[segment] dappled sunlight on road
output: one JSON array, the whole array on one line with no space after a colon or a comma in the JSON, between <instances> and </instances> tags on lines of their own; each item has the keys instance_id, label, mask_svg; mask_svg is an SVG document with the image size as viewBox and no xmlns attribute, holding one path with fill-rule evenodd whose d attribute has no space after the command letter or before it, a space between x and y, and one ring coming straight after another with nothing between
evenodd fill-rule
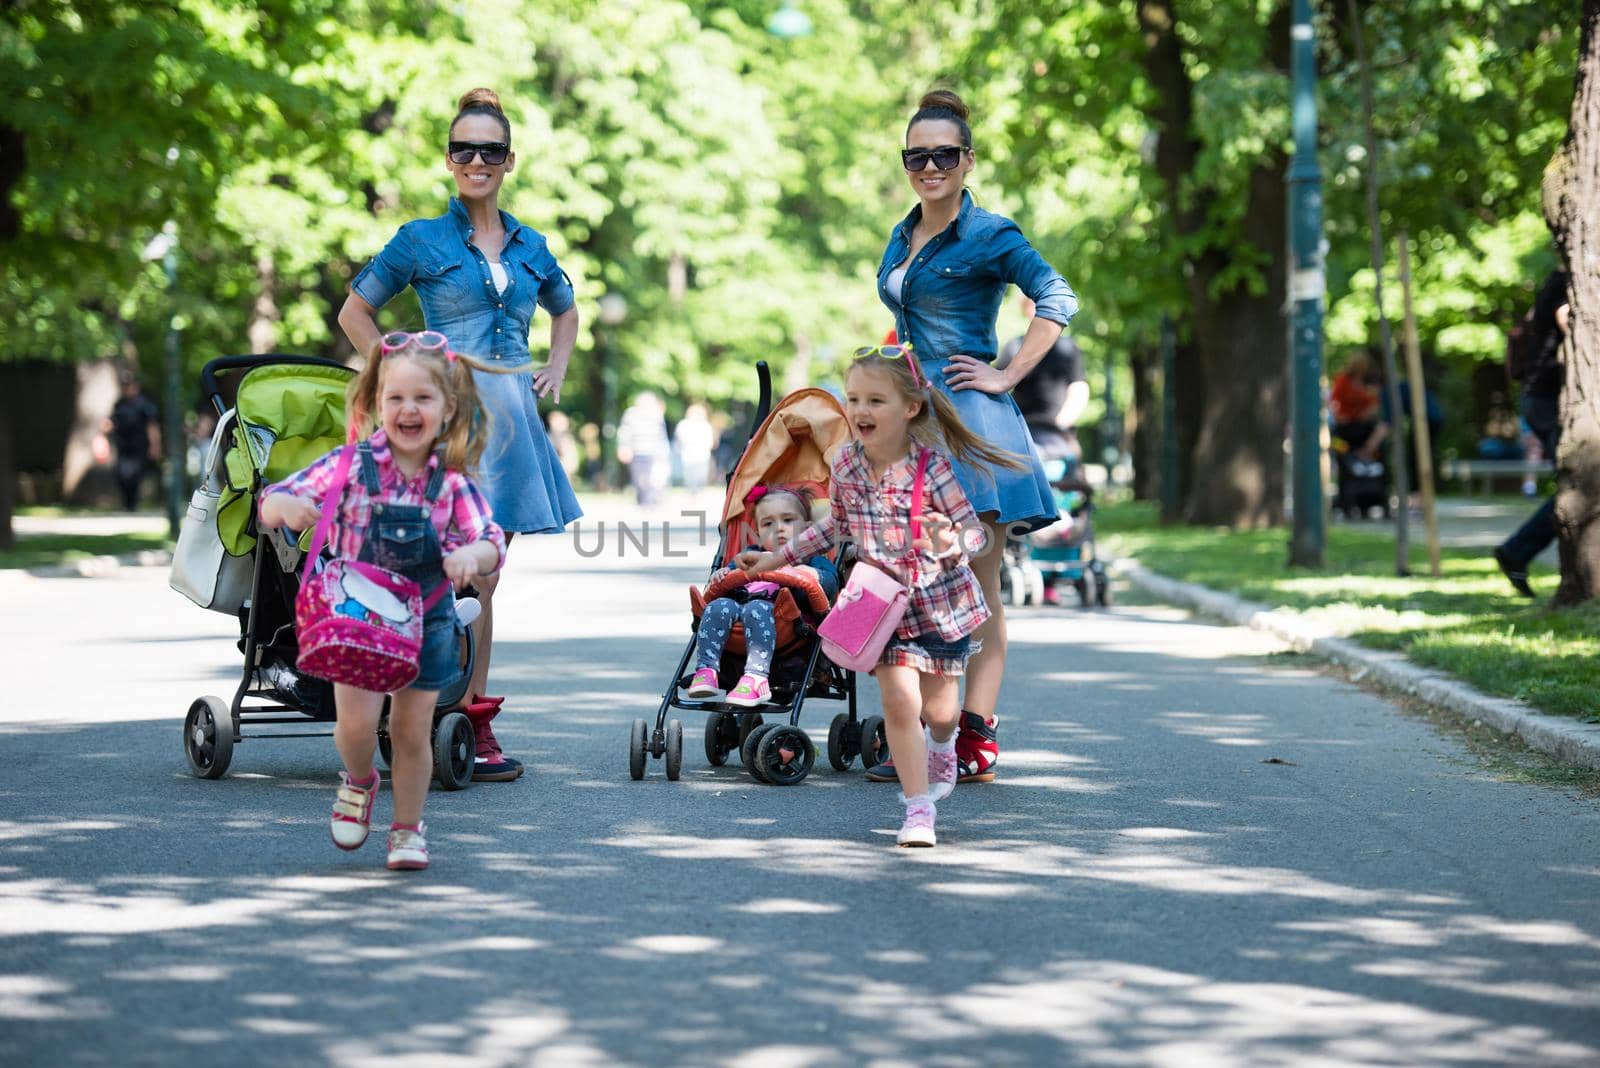
<instances>
[{"instance_id":1,"label":"dappled sunlight on road","mask_svg":"<svg viewBox=\"0 0 1600 1068\"><path fill-rule=\"evenodd\" d=\"M1457 751L1352 686L1330 680L1259 634L1207 627L1165 609L1017 612L1001 717L1002 759L996 784L961 786L940 808L937 849L896 850L897 789L819 764L802 785L781 789L757 784L739 763L706 766L699 714L686 714L683 780L668 782L656 760L641 783L627 775L627 723L653 714L688 638L683 574L631 559L607 562L600 582L549 546L513 555L529 573L508 584L494 676L509 702L495 732L531 769L521 781L432 794L427 813L433 870L414 876L383 870L381 831L357 854L335 851L325 829L336 764L328 739L245 741L227 778L205 783L185 774L177 727L193 688L237 668L231 639L171 620L173 643L143 635L139 674L169 676L160 692L137 680L117 702L38 724L14 712L0 731L22 777L0 791L0 1063L53 1063L41 1051L88 1050L62 1064L144 1060L488 1068L646 1063L781 1068L821 1065L1210 1065L1600 1064L1600 929L1590 907L1599 878L1593 811L1551 790L1486 782L1436 755ZM815 702L801 720L819 746L840 703ZM860 714L879 713L877 685L865 682ZM122 635L113 663L131 664L132 635ZM558 617L552 603L601 607Z\"/></svg>"}]
</instances>

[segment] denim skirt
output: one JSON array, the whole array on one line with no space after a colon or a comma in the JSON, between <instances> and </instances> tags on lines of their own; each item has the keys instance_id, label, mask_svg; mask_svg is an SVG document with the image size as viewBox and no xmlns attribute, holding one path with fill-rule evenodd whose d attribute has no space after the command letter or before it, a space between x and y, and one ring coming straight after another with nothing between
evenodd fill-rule
<instances>
[{"instance_id":1,"label":"denim skirt","mask_svg":"<svg viewBox=\"0 0 1600 1068\"><path fill-rule=\"evenodd\" d=\"M496 374L474 371L474 383L485 410L490 414L490 435L474 479L491 506L493 519L508 533L558 533L583 514L575 494L539 417L530 368L515 374Z\"/></svg>"},{"instance_id":2,"label":"denim skirt","mask_svg":"<svg viewBox=\"0 0 1600 1068\"><path fill-rule=\"evenodd\" d=\"M896 635L891 637L879 659L879 665L910 667L922 673L952 677L963 676L968 660L981 649L981 642L975 642L969 634L955 641L945 641L935 631L906 638Z\"/></svg>"},{"instance_id":3,"label":"denim skirt","mask_svg":"<svg viewBox=\"0 0 1600 1068\"><path fill-rule=\"evenodd\" d=\"M980 517L988 519L998 514L997 523L1003 527L1014 523L1030 532L1047 526L1059 518L1054 496L1022 414L1009 393L991 394L975 389L952 391L946 383L944 372L950 360L939 358L919 361L931 384L953 402L968 430L989 444L1021 456L1029 465L1022 470L986 466L974 467L951 456L958 483Z\"/></svg>"}]
</instances>

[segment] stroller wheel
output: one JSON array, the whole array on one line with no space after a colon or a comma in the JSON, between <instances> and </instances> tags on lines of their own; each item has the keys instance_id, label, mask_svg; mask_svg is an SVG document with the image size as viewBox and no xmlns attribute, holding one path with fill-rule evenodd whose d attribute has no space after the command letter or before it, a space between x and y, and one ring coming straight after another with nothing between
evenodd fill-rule
<instances>
[{"instance_id":1,"label":"stroller wheel","mask_svg":"<svg viewBox=\"0 0 1600 1068\"><path fill-rule=\"evenodd\" d=\"M764 723L764 717L758 713L743 715L736 715L737 723L737 746L746 765L750 762L751 757L747 755L744 746L750 735ZM753 749L748 752L753 754Z\"/></svg>"},{"instance_id":2,"label":"stroller wheel","mask_svg":"<svg viewBox=\"0 0 1600 1068\"><path fill-rule=\"evenodd\" d=\"M630 731L629 766L631 778L636 781L643 779L645 772L646 750L648 727L644 719L635 719Z\"/></svg>"},{"instance_id":3,"label":"stroller wheel","mask_svg":"<svg viewBox=\"0 0 1600 1068\"><path fill-rule=\"evenodd\" d=\"M800 728L787 725L776 725L764 732L758 744L755 767L761 769L763 781L778 786L798 785L808 774L814 765L815 751L808 736Z\"/></svg>"},{"instance_id":4,"label":"stroller wheel","mask_svg":"<svg viewBox=\"0 0 1600 1068\"><path fill-rule=\"evenodd\" d=\"M884 762L889 755L883 718L879 716L871 716L862 720L859 753L864 772Z\"/></svg>"},{"instance_id":5,"label":"stroller wheel","mask_svg":"<svg viewBox=\"0 0 1600 1068\"><path fill-rule=\"evenodd\" d=\"M1027 602L1028 586L1025 572L1021 567L1011 566L1006 568L1006 591L1005 602L1013 606L1022 606Z\"/></svg>"},{"instance_id":6,"label":"stroller wheel","mask_svg":"<svg viewBox=\"0 0 1600 1068\"><path fill-rule=\"evenodd\" d=\"M1094 574L1091 570L1085 568L1076 584L1080 599L1081 605L1086 608L1095 604L1097 593L1097 585Z\"/></svg>"},{"instance_id":7,"label":"stroller wheel","mask_svg":"<svg viewBox=\"0 0 1600 1068\"><path fill-rule=\"evenodd\" d=\"M377 748L380 762L384 770L392 770L393 764L393 744L388 729L388 709L386 703L385 708L380 717L377 734Z\"/></svg>"},{"instance_id":8,"label":"stroller wheel","mask_svg":"<svg viewBox=\"0 0 1600 1068\"><path fill-rule=\"evenodd\" d=\"M224 775L231 761L234 736L231 712L228 704L218 697L203 696L192 703L184 720L184 749L193 774L204 779L217 779Z\"/></svg>"},{"instance_id":9,"label":"stroller wheel","mask_svg":"<svg viewBox=\"0 0 1600 1068\"><path fill-rule=\"evenodd\" d=\"M829 761L834 770L841 772L848 770L853 762L859 747L859 741L852 743L850 736L851 724L847 713L840 713L835 716L830 725L827 747Z\"/></svg>"},{"instance_id":10,"label":"stroller wheel","mask_svg":"<svg viewBox=\"0 0 1600 1068\"><path fill-rule=\"evenodd\" d=\"M1032 569L1026 573L1026 586L1027 590L1026 601L1029 605L1040 606L1044 604L1045 578L1042 570Z\"/></svg>"},{"instance_id":11,"label":"stroller wheel","mask_svg":"<svg viewBox=\"0 0 1600 1068\"><path fill-rule=\"evenodd\" d=\"M1114 602L1111 580L1102 567L1097 564L1095 573L1097 578L1096 591L1096 600L1099 606L1105 608L1111 607Z\"/></svg>"},{"instance_id":12,"label":"stroller wheel","mask_svg":"<svg viewBox=\"0 0 1600 1068\"><path fill-rule=\"evenodd\" d=\"M668 722L666 730L665 747L666 777L670 781L677 781L681 774L683 731L681 721L674 719Z\"/></svg>"},{"instance_id":13,"label":"stroller wheel","mask_svg":"<svg viewBox=\"0 0 1600 1068\"><path fill-rule=\"evenodd\" d=\"M741 756L746 768L759 783L768 781L758 757L759 746L766 734L778 728L779 724L762 724L751 731L741 748Z\"/></svg>"},{"instance_id":14,"label":"stroller wheel","mask_svg":"<svg viewBox=\"0 0 1600 1068\"><path fill-rule=\"evenodd\" d=\"M735 721L735 717L727 713L713 712L708 717L705 724L705 751L708 762L713 766L724 766L730 752L739 744L739 726Z\"/></svg>"},{"instance_id":15,"label":"stroller wheel","mask_svg":"<svg viewBox=\"0 0 1600 1068\"><path fill-rule=\"evenodd\" d=\"M448 791L464 789L472 780L476 750L476 736L471 723L465 715L459 712L450 712L439 718L433 730L434 773L441 787Z\"/></svg>"}]
</instances>

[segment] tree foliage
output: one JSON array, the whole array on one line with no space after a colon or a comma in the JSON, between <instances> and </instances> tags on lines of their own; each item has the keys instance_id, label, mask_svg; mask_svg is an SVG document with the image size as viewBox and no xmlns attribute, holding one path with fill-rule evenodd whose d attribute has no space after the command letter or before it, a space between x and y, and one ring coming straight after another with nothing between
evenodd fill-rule
<instances>
[{"instance_id":1,"label":"tree foliage","mask_svg":"<svg viewBox=\"0 0 1600 1068\"><path fill-rule=\"evenodd\" d=\"M1275 519L1281 425L1282 166L1287 156L1286 4L1280 0L968 0L929 8L864 0L804 0L814 32L790 41L768 34L769 0L471 0L445 5L369 0L177 0L161 4L87 0L19 0L0 8L0 292L0 358L88 358L131 348L153 363L169 316L177 310L191 372L210 355L262 345L341 356L346 350L333 318L351 276L406 219L440 213L451 190L441 147L460 92L488 84L506 101L518 156L503 206L545 234L577 285L586 323L601 292L623 294L631 313L609 339L623 385L661 387L674 407L699 396L724 404L750 392L749 363L766 357L799 380L836 374L840 353L888 328L871 280L887 230L913 203L894 156L916 96L934 83L952 84L974 104L979 202L1016 218L1083 298L1076 332L1097 370L1151 347L1164 314L1182 329L1180 382L1194 519L1251 523ZM1502 335L1552 256L1538 216L1538 171L1564 132L1578 33L1570 18L1539 0L1362 1L1361 14L1375 69L1384 225L1413 237L1423 346L1444 361L1440 393L1464 419L1471 365L1498 358ZM1317 6L1329 275L1329 362L1374 335L1358 96L1344 0ZM599 417L597 354L586 331L564 399L581 420ZM144 249L171 219L182 249L176 295ZM399 326L420 318L408 296L384 312ZM1021 325L1008 306L1003 333Z\"/></svg>"}]
</instances>

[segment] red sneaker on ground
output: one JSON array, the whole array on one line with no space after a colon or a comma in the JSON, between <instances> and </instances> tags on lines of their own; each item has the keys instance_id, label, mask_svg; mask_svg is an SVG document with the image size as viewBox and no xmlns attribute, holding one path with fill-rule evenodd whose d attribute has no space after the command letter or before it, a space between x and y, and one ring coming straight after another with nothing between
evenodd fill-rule
<instances>
[{"instance_id":1,"label":"red sneaker on ground","mask_svg":"<svg viewBox=\"0 0 1600 1068\"><path fill-rule=\"evenodd\" d=\"M473 781L511 781L521 776L524 770L522 763L504 755L489 723L499 714L501 698L480 698L461 709L474 726L476 742L475 764L472 777Z\"/></svg>"},{"instance_id":2,"label":"red sneaker on ground","mask_svg":"<svg viewBox=\"0 0 1600 1068\"><path fill-rule=\"evenodd\" d=\"M959 770L958 783L991 782L996 778L994 769L998 761L997 719L986 721L975 713L963 711L956 743L956 754Z\"/></svg>"}]
</instances>

